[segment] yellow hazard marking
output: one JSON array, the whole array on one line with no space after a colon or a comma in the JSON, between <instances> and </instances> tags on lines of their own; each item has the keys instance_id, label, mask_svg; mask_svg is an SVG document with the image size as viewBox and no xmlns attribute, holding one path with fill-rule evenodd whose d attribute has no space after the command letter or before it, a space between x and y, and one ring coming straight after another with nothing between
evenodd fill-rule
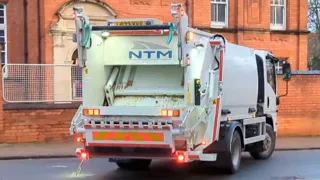
<instances>
[{"instance_id":1,"label":"yellow hazard marking","mask_svg":"<svg viewBox=\"0 0 320 180\"><path fill-rule=\"evenodd\" d=\"M187 102L188 104L191 103L191 95L189 87L189 82L187 85Z\"/></svg>"},{"instance_id":2,"label":"yellow hazard marking","mask_svg":"<svg viewBox=\"0 0 320 180\"><path fill-rule=\"evenodd\" d=\"M131 26L142 25L146 25L146 21L122 21L118 22L114 22L115 25L118 26Z\"/></svg>"},{"instance_id":3,"label":"yellow hazard marking","mask_svg":"<svg viewBox=\"0 0 320 180\"><path fill-rule=\"evenodd\" d=\"M161 132L140 132L129 131L125 132L92 132L93 141L94 140L105 140L124 141L164 141L164 134Z\"/></svg>"}]
</instances>

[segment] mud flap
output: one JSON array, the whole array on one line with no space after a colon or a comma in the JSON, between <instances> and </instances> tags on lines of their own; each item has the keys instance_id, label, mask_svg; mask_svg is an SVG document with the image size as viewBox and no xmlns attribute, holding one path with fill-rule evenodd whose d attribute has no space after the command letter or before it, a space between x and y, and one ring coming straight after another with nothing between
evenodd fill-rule
<instances>
[{"instance_id":1,"label":"mud flap","mask_svg":"<svg viewBox=\"0 0 320 180\"><path fill-rule=\"evenodd\" d=\"M129 160L131 159L121 158L109 158L109 162L114 162L112 163L119 162L123 162L123 163L131 161Z\"/></svg>"},{"instance_id":2,"label":"mud flap","mask_svg":"<svg viewBox=\"0 0 320 180\"><path fill-rule=\"evenodd\" d=\"M227 122L221 123L220 127L219 140L215 142L214 142L203 150L204 153L206 154L219 153L223 153L227 151L230 147L229 148L230 141L232 137L234 131L236 127L240 127L241 131L240 135L241 134L243 133L242 128L240 123L236 121L230 121L232 122Z\"/></svg>"}]
</instances>

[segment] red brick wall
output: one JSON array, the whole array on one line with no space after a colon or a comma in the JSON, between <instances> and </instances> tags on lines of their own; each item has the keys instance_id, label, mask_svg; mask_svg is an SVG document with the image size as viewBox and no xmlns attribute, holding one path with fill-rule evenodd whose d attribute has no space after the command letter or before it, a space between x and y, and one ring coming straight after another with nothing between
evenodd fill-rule
<instances>
[{"instance_id":1,"label":"red brick wall","mask_svg":"<svg viewBox=\"0 0 320 180\"><path fill-rule=\"evenodd\" d=\"M308 135L315 136L320 136L320 75L294 75L292 79L289 83L289 92L288 96L280 98L281 103L278 109L279 111L278 117L279 119L279 132L278 130L280 136L304 136ZM285 94L285 83L279 78L281 85L278 89L281 94Z\"/></svg>"},{"instance_id":2,"label":"red brick wall","mask_svg":"<svg viewBox=\"0 0 320 180\"><path fill-rule=\"evenodd\" d=\"M72 117L76 111L76 109L53 109L31 110L3 110L0 107L0 142L10 143L25 142L38 142L59 141L57 142L68 140L71 138L68 131ZM320 83L320 75L294 75L292 79L289 83L289 92L288 96L281 98L281 104L279 108L278 121L279 122L278 127L279 136L313 136L320 135L320 90L318 86ZM278 80L280 85L278 88L279 90L279 94L285 94L285 84L279 76ZM0 101L0 105L2 105L4 101Z\"/></svg>"},{"instance_id":3,"label":"red brick wall","mask_svg":"<svg viewBox=\"0 0 320 180\"><path fill-rule=\"evenodd\" d=\"M67 140L71 138L68 131L72 117L76 111L76 109L53 109L31 110L3 110L0 107L0 142L12 143L21 142L36 142L59 141ZM280 98L281 102L279 108L278 121L279 123L278 128L279 136L313 136L320 135L320 90L317 84L320 84L320 75L293 75L292 79L289 83L289 94L285 97ZM282 81L282 77L278 77L279 85L278 89L280 94L285 94L285 82ZM0 101L0 105L2 105L4 101Z\"/></svg>"},{"instance_id":4,"label":"red brick wall","mask_svg":"<svg viewBox=\"0 0 320 180\"><path fill-rule=\"evenodd\" d=\"M0 132L0 142L10 143L25 142L49 142L53 141L57 142L68 141L70 138L68 128L69 130L71 120L73 116L76 111L75 109L69 109L65 110L61 109L54 110L5 110L3 114L4 114L2 126L2 130Z\"/></svg>"}]
</instances>

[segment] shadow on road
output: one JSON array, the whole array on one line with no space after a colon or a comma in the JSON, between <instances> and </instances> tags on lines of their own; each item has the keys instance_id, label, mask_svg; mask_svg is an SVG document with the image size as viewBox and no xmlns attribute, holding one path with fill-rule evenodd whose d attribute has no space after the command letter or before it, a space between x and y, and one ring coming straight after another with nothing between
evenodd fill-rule
<instances>
[{"instance_id":1,"label":"shadow on road","mask_svg":"<svg viewBox=\"0 0 320 180\"><path fill-rule=\"evenodd\" d=\"M224 179L239 179L238 175L227 175L223 169L219 169L216 164L210 163L203 163L181 164L176 164L171 161L163 161L161 162L156 162L152 164L149 170L143 171L127 171L118 169L110 172L106 175L101 178L104 180L125 180L129 179L150 180L195 180L199 179L203 180L208 179L214 179L218 178L219 180ZM254 160L250 157L242 157L242 163L240 172L238 174L246 172L252 166L259 166L264 161L258 161Z\"/></svg>"}]
</instances>

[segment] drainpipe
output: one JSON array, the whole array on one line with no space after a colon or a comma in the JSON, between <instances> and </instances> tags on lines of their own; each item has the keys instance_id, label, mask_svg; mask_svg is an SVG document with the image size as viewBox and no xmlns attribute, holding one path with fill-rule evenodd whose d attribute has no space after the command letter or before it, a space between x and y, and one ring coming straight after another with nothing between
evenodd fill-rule
<instances>
[{"instance_id":1,"label":"drainpipe","mask_svg":"<svg viewBox=\"0 0 320 180\"><path fill-rule=\"evenodd\" d=\"M186 0L186 12L189 18L189 22L188 23L191 28L193 25L192 10L193 6L192 8L192 0Z\"/></svg>"},{"instance_id":2,"label":"drainpipe","mask_svg":"<svg viewBox=\"0 0 320 180\"><path fill-rule=\"evenodd\" d=\"M42 54L41 50L42 46L41 39L41 3L40 5L41 1L40 3L41 0L37 0L37 13L38 17L37 18L38 34L38 49L39 47L38 52L38 64L41 64L42 62Z\"/></svg>"},{"instance_id":3,"label":"drainpipe","mask_svg":"<svg viewBox=\"0 0 320 180\"><path fill-rule=\"evenodd\" d=\"M23 2L24 18L24 63L28 64L28 14L27 7L28 3L27 0L24 0Z\"/></svg>"},{"instance_id":4,"label":"drainpipe","mask_svg":"<svg viewBox=\"0 0 320 180\"><path fill-rule=\"evenodd\" d=\"M42 45L41 41L42 39L41 34L42 36L41 25L41 0L37 0L37 17L38 37L38 64L42 64ZM39 92L39 100L43 100L40 98L42 98L44 94L45 84L42 79L40 82L39 87L40 85ZM41 68L44 66L39 66L40 70L39 72L42 78L47 79L43 76L45 76L45 71Z\"/></svg>"},{"instance_id":5,"label":"drainpipe","mask_svg":"<svg viewBox=\"0 0 320 180\"><path fill-rule=\"evenodd\" d=\"M23 3L24 25L24 63L27 64L28 64L28 32L28 13L27 9L28 4L27 0L24 0ZM29 91L29 86L30 85L26 84L24 96L25 96L25 100L27 100L29 99L29 95L30 89ZM24 75L27 79L29 76L29 75L27 67L25 66L24 71Z\"/></svg>"}]
</instances>

